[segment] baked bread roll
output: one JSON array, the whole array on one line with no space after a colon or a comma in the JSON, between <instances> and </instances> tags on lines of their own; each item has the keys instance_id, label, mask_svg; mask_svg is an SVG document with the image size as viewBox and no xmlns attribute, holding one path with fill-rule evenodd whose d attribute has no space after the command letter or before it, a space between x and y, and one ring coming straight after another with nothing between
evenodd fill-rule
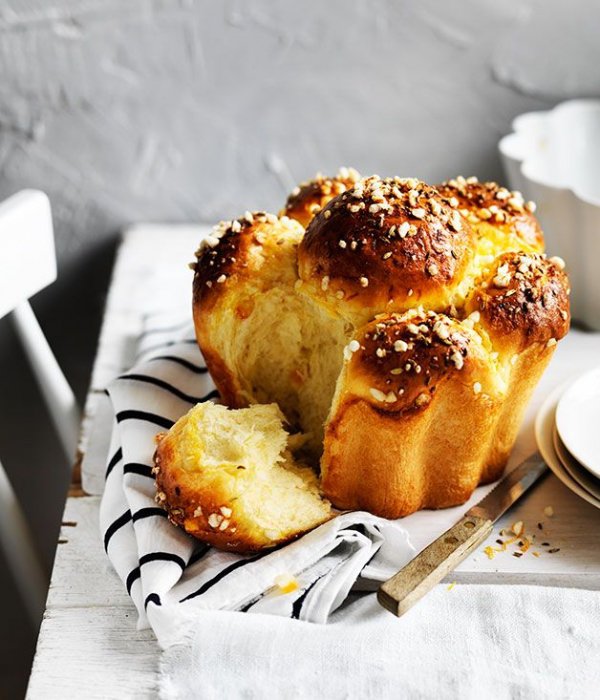
<instances>
[{"instance_id":1,"label":"baked bread roll","mask_svg":"<svg viewBox=\"0 0 600 700\"><path fill-rule=\"evenodd\" d=\"M307 434L308 455L315 467L320 461L323 491L336 507L367 510L392 519L423 509L462 504L478 484L498 478L507 460L527 399L569 325L568 284L561 260L544 257L542 235L529 203L494 184L459 177L436 188L414 179L369 177L359 180L322 206L304 230L290 218L255 213L220 225L211 239L198 251L194 280L194 318L199 345L225 402L236 407L276 401L292 427Z\"/></svg>"},{"instance_id":2,"label":"baked bread roll","mask_svg":"<svg viewBox=\"0 0 600 700\"><path fill-rule=\"evenodd\" d=\"M478 237L477 252L480 256L497 254L498 248L505 251L537 252L542 253L544 249L543 233L534 214L536 206L532 201L525 202L521 193L517 191L510 191L494 182L480 183L476 177L466 178L459 176L436 186L441 195L448 199L449 203L458 209L476 231Z\"/></svg>"},{"instance_id":3,"label":"baked bread roll","mask_svg":"<svg viewBox=\"0 0 600 700\"><path fill-rule=\"evenodd\" d=\"M276 405L255 405L234 412L221 405L206 402L197 405L175 423L169 432L158 436L154 470L157 484L157 502L167 509L170 520L190 534L215 546L232 551L252 551L274 546L286 542L329 519L331 515L331 505L320 495L317 477L312 469L296 461L290 450L290 437L283 427L284 416Z\"/></svg>"},{"instance_id":4,"label":"baked bread roll","mask_svg":"<svg viewBox=\"0 0 600 700\"><path fill-rule=\"evenodd\" d=\"M193 314L197 337L208 367L224 402L230 407L242 407L254 403L278 403L293 430L308 433L307 447L316 464L322 451L323 427L342 362L341 350L351 330L340 320L320 311L304 296L297 293L297 250L305 232L295 220L255 211L234 222L223 222L203 244L197 253L198 259L194 284Z\"/></svg>"},{"instance_id":5,"label":"baked bread roll","mask_svg":"<svg viewBox=\"0 0 600 700\"><path fill-rule=\"evenodd\" d=\"M342 167L334 177L327 177L320 173L312 180L301 183L289 196L279 216L286 216L299 222L303 227L307 226L315 215L333 198L354 186L360 179L360 174L353 168Z\"/></svg>"}]
</instances>

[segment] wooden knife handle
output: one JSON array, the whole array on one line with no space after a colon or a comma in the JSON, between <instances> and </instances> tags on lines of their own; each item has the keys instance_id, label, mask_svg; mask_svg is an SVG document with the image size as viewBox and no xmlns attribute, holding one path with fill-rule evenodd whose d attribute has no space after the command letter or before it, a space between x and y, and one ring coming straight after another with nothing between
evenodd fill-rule
<instances>
[{"instance_id":1,"label":"wooden knife handle","mask_svg":"<svg viewBox=\"0 0 600 700\"><path fill-rule=\"evenodd\" d=\"M489 536L493 528L492 520L472 515L465 515L461 520L428 546L401 570L380 586L377 596L380 604L395 615L401 616L458 565Z\"/></svg>"}]
</instances>

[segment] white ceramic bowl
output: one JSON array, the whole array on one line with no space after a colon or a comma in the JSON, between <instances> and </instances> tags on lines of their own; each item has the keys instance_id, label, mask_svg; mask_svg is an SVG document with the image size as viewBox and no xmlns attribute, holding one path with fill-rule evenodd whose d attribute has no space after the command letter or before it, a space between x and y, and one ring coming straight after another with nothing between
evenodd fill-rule
<instances>
[{"instance_id":1,"label":"white ceramic bowl","mask_svg":"<svg viewBox=\"0 0 600 700\"><path fill-rule=\"evenodd\" d=\"M571 283L571 309L573 318L596 330L600 330L600 100L573 100L561 104L549 111L525 113L513 121L513 132L499 141L499 149L510 186L537 203L537 215L544 230L548 255L558 255L565 259Z\"/></svg>"}]
</instances>

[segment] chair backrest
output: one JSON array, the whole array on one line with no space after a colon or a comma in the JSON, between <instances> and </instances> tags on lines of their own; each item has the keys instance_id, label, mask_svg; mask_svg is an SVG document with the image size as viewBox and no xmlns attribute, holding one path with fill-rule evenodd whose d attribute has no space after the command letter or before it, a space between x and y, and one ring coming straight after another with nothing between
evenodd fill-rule
<instances>
[{"instance_id":1,"label":"chair backrest","mask_svg":"<svg viewBox=\"0 0 600 700\"><path fill-rule=\"evenodd\" d=\"M56 259L50 203L48 198L43 192L36 190L23 190L0 204L0 319L55 280L57 274Z\"/></svg>"},{"instance_id":2,"label":"chair backrest","mask_svg":"<svg viewBox=\"0 0 600 700\"><path fill-rule=\"evenodd\" d=\"M74 458L79 428L80 414L74 395L63 374L30 307L28 299L55 280L57 273L56 259L50 203L47 195L37 190L23 190L0 204L0 318L9 313L39 385L69 462Z\"/></svg>"},{"instance_id":3,"label":"chair backrest","mask_svg":"<svg viewBox=\"0 0 600 700\"><path fill-rule=\"evenodd\" d=\"M0 204L0 318L9 314L40 386L69 461L74 457L79 421L79 412L74 395L57 363L28 302L29 298L55 280L57 271L50 203L45 193L34 190L24 190ZM48 581L37 550L35 539L7 475L0 462L0 541L34 626L39 624L44 607Z\"/></svg>"}]
</instances>

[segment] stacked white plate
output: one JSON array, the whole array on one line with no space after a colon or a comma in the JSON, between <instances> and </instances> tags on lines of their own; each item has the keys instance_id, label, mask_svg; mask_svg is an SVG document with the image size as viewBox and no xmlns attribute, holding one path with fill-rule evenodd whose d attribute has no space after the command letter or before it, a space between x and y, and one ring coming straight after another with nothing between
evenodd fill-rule
<instances>
[{"instance_id":1,"label":"stacked white plate","mask_svg":"<svg viewBox=\"0 0 600 700\"><path fill-rule=\"evenodd\" d=\"M575 493L600 509L600 368L596 368L573 381L559 387L548 397L540 409L536 419L536 436L540 452L550 468L563 483Z\"/></svg>"}]
</instances>

